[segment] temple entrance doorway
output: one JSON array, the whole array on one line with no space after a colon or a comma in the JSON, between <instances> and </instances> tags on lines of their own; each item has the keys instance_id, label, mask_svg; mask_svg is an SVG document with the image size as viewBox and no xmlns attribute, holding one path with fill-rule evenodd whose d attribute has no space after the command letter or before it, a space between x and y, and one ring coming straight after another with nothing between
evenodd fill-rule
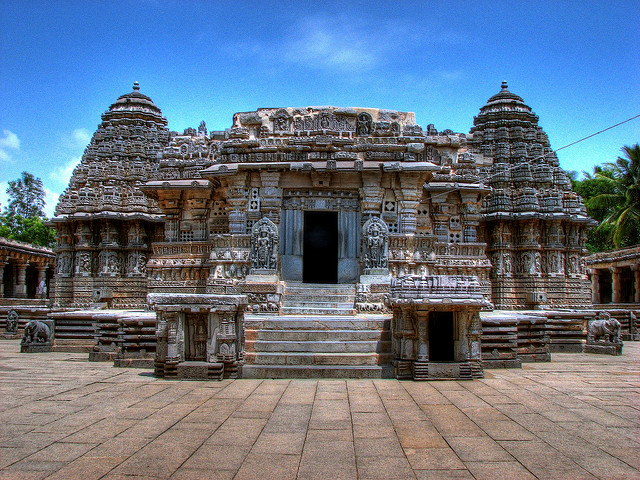
<instances>
[{"instance_id":1,"label":"temple entrance doorway","mask_svg":"<svg viewBox=\"0 0 640 480\"><path fill-rule=\"evenodd\" d=\"M429 316L428 326L429 344L429 360L435 362L446 362L455 360L454 345L454 321L453 312L431 312Z\"/></svg>"},{"instance_id":2,"label":"temple entrance doorway","mask_svg":"<svg viewBox=\"0 0 640 480\"><path fill-rule=\"evenodd\" d=\"M338 212L320 211L304 211L303 257L303 283L338 283Z\"/></svg>"}]
</instances>

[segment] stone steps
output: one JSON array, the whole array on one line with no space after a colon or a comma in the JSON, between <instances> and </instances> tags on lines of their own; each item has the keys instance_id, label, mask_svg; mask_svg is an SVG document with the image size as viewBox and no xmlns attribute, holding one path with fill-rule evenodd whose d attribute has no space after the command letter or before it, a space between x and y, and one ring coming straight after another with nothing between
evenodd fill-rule
<instances>
[{"instance_id":1,"label":"stone steps","mask_svg":"<svg viewBox=\"0 0 640 480\"><path fill-rule=\"evenodd\" d=\"M389 368L378 366L369 366L365 365L357 366L333 366L311 365L281 365L277 366L255 365L244 365L242 373L243 378L255 379L262 378L367 378L391 378L392 372Z\"/></svg>"},{"instance_id":2,"label":"stone steps","mask_svg":"<svg viewBox=\"0 0 640 480\"><path fill-rule=\"evenodd\" d=\"M311 353L319 351L326 353L365 353L376 352L378 353L388 351L390 345L389 341L385 342L374 340L351 340L353 339L339 341L327 340L314 340L303 341L259 340L253 342L253 347L256 352L266 353L268 352Z\"/></svg>"},{"instance_id":3,"label":"stone steps","mask_svg":"<svg viewBox=\"0 0 640 480\"><path fill-rule=\"evenodd\" d=\"M286 286L281 311L284 314L333 315L350 315L354 313L355 289L354 285L334 284L309 284L293 283L289 282Z\"/></svg>"},{"instance_id":4,"label":"stone steps","mask_svg":"<svg viewBox=\"0 0 640 480\"><path fill-rule=\"evenodd\" d=\"M389 373L391 369L383 368L391 362L390 319L389 315L285 315L268 315L254 314L245 316L245 363L243 370L243 378L378 378Z\"/></svg>"},{"instance_id":5,"label":"stone steps","mask_svg":"<svg viewBox=\"0 0 640 480\"><path fill-rule=\"evenodd\" d=\"M262 329L258 331L257 341L279 341L302 342L310 340L319 341L332 341L336 342L347 341L390 341L390 335L388 331L368 330L338 329L340 330L316 329Z\"/></svg>"},{"instance_id":6,"label":"stone steps","mask_svg":"<svg viewBox=\"0 0 640 480\"><path fill-rule=\"evenodd\" d=\"M311 306L304 305L302 306L282 306L280 311L284 314L301 315L349 315L355 313L353 306L352 304L347 307L335 307L331 304L327 304L324 306L319 305Z\"/></svg>"}]
</instances>

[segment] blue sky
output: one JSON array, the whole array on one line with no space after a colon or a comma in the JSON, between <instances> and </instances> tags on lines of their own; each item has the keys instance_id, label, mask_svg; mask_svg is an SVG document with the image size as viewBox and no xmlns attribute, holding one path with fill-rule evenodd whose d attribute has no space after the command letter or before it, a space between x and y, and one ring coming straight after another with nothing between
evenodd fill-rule
<instances>
[{"instance_id":1,"label":"blue sky","mask_svg":"<svg viewBox=\"0 0 640 480\"><path fill-rule=\"evenodd\" d=\"M326 105L374 107L416 112L417 123L467 133L480 107L508 80L510 90L524 98L537 114L555 149L640 113L640 41L637 29L640 7L639 1L434 2L430 1L303 2L171 1L158 0L116 1L0 1L0 204L6 205L5 184L26 170L43 179L48 195L47 213L51 214L104 111L119 95L130 92L133 81L140 81L141 92L151 97L167 117L170 129L179 131L205 120L209 129L220 130L230 127L233 112L254 110L260 107ZM622 146L640 142L640 118L558 153L563 169L592 171L593 165L616 159Z\"/></svg>"}]
</instances>

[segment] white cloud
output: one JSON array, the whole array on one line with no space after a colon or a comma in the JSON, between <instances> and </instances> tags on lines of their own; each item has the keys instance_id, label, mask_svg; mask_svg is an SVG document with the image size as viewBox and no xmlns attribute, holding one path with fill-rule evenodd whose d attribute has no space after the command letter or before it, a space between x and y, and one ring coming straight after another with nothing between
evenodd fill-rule
<instances>
[{"instance_id":1,"label":"white cloud","mask_svg":"<svg viewBox=\"0 0 640 480\"><path fill-rule=\"evenodd\" d=\"M0 147L5 147L15 149L17 150L20 149L20 141L16 134L8 130L3 130L4 138L0 138Z\"/></svg>"},{"instance_id":2,"label":"white cloud","mask_svg":"<svg viewBox=\"0 0 640 480\"><path fill-rule=\"evenodd\" d=\"M64 164L58 166L48 174L49 178L59 184L64 186L63 188L67 186L72 175L74 169L81 162L81 157L73 157L68 161Z\"/></svg>"},{"instance_id":3,"label":"white cloud","mask_svg":"<svg viewBox=\"0 0 640 480\"><path fill-rule=\"evenodd\" d=\"M20 140L17 135L10 131L5 129L3 132L4 137L0 138L0 161L11 161L11 156L7 149L12 150L20 150Z\"/></svg>"},{"instance_id":4,"label":"white cloud","mask_svg":"<svg viewBox=\"0 0 640 480\"><path fill-rule=\"evenodd\" d=\"M72 133L72 138L74 146L84 148L88 145L91 139L91 133L88 129L84 128L77 128Z\"/></svg>"},{"instance_id":5,"label":"white cloud","mask_svg":"<svg viewBox=\"0 0 640 480\"><path fill-rule=\"evenodd\" d=\"M54 215L54 211L58 201L60 195L57 193L52 191L45 187L45 203L44 212L47 218L52 218Z\"/></svg>"},{"instance_id":6,"label":"white cloud","mask_svg":"<svg viewBox=\"0 0 640 480\"><path fill-rule=\"evenodd\" d=\"M292 63L299 63L312 68L326 68L344 70L367 70L377 65L380 59L372 45L375 45L364 31L359 30L356 26L325 18L315 18L303 22L296 30L303 33L297 39L283 45L283 58Z\"/></svg>"},{"instance_id":7,"label":"white cloud","mask_svg":"<svg viewBox=\"0 0 640 480\"><path fill-rule=\"evenodd\" d=\"M8 197L6 193L6 191L8 187L8 182L4 181L0 183L0 207L3 212L5 208L8 204Z\"/></svg>"}]
</instances>

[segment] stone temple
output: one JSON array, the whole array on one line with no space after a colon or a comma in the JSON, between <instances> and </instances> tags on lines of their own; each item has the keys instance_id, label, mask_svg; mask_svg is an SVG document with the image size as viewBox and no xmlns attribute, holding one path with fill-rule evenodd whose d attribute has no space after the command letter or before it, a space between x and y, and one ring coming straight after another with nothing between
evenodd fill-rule
<instances>
[{"instance_id":1,"label":"stone temple","mask_svg":"<svg viewBox=\"0 0 640 480\"><path fill-rule=\"evenodd\" d=\"M146 357L153 357L156 375L168 377L243 378L327 376L331 377L470 378L483 376L483 365L548 356L550 341L571 337L571 328L547 326L562 317L562 309L579 309L591 306L591 286L584 263L586 233L592 224L532 110L504 84L479 111L468 134L417 125L413 113L371 108L332 107L268 108L234 114L230 129L209 132L204 122L181 133L170 132L158 106L134 84L133 91L118 98L107 110L57 206L54 222L58 232L54 294L55 307L63 312L100 306L120 310L153 309L154 314L142 313L119 338L147 338ZM527 314L521 312L552 310L558 315Z\"/></svg>"}]
</instances>

